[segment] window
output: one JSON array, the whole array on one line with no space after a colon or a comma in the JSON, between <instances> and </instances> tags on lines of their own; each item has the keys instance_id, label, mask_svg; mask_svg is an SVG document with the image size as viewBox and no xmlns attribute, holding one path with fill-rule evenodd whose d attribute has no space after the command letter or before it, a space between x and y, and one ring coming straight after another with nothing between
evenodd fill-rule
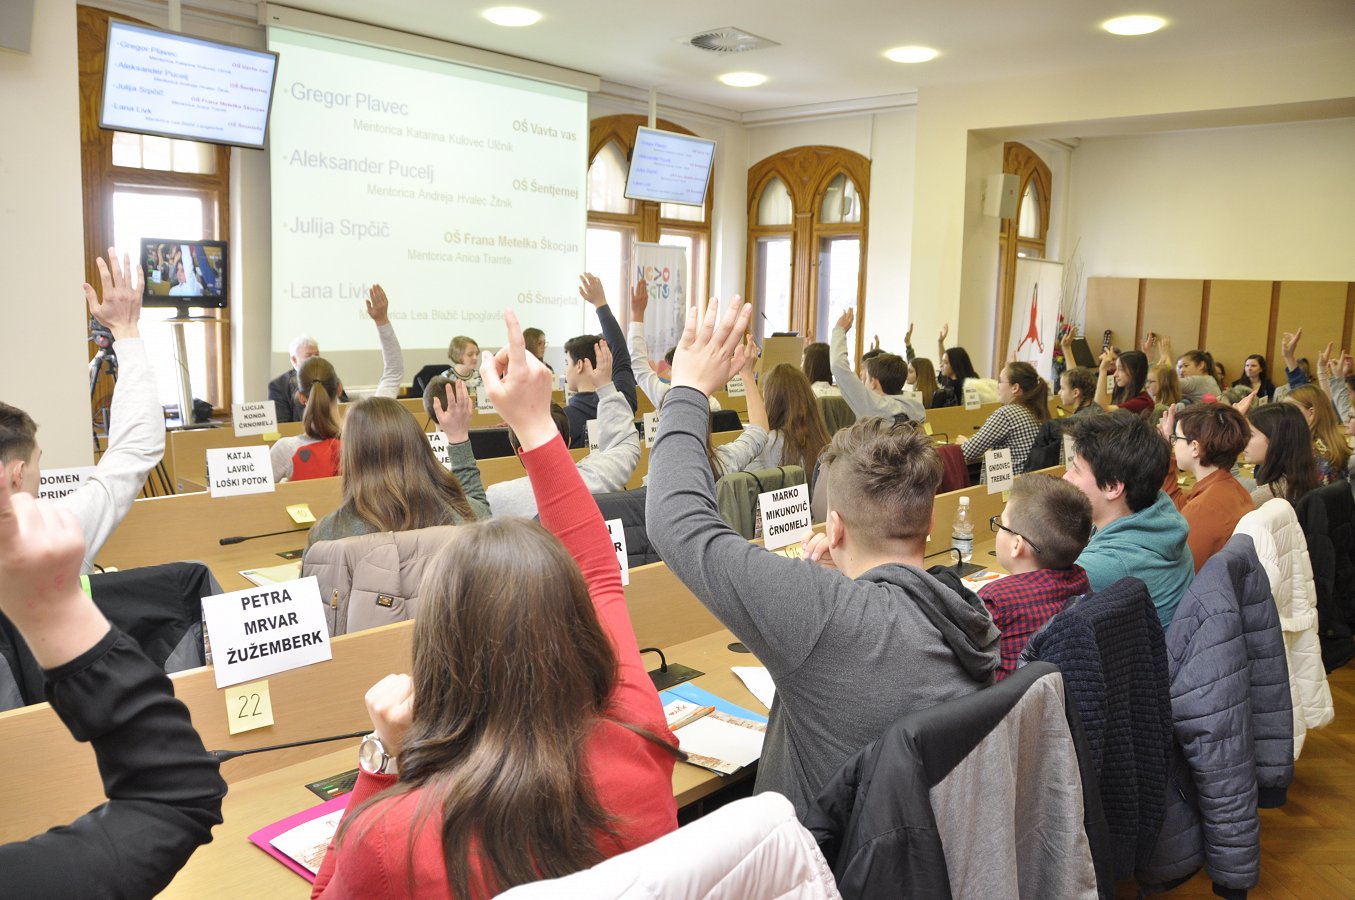
<instances>
[{"instance_id":1,"label":"window","mask_svg":"<svg viewBox=\"0 0 1355 900\"><path fill-rule=\"evenodd\" d=\"M755 164L750 171L748 293L758 307L764 337L780 331L796 331L812 340L826 340L836 317L846 308L855 309L860 322L864 289L864 258L866 239L869 159L836 146L795 147ZM859 355L864 328L857 328L857 351Z\"/></svg>"},{"instance_id":2,"label":"window","mask_svg":"<svg viewBox=\"0 0 1355 900\"><path fill-rule=\"evenodd\" d=\"M230 148L197 142L101 130L97 122L109 13L80 5L77 9L86 236L86 278L97 285L98 278L94 260L111 246L135 260L139 254L139 240L144 237L223 238L227 232ZM185 326L188 374L193 397L208 401L219 412L229 407L229 331L222 311L194 308L188 314L200 320ZM167 406L178 404L178 379L172 327L164 322L178 313L176 309L144 309L141 330L158 377L161 403ZM109 390L96 391L92 402L98 421L110 400Z\"/></svg>"},{"instance_id":3,"label":"window","mask_svg":"<svg viewBox=\"0 0 1355 900\"><path fill-rule=\"evenodd\" d=\"M629 158L637 127L647 123L645 116L619 115L594 119L590 126L589 198L586 261L587 269L601 279L616 316L623 326L629 323L630 280L634 269L634 248L637 241L682 247L686 252L688 290L693 297L708 292L713 180L707 191L707 201L703 207L625 199L624 190ZM658 128L691 135L687 129L660 119Z\"/></svg>"},{"instance_id":4,"label":"window","mask_svg":"<svg viewBox=\"0 0 1355 900\"><path fill-rule=\"evenodd\" d=\"M1003 219L999 235L999 260L997 292L998 327L995 333L993 358L1000 360L1006 357L1005 345L1011 328L1016 258L1045 258L1049 220L1052 177L1048 167L1029 147L1009 141L1004 147L1004 173L1018 175L1020 179L1019 190L1020 201L1016 215L1012 219Z\"/></svg>"}]
</instances>

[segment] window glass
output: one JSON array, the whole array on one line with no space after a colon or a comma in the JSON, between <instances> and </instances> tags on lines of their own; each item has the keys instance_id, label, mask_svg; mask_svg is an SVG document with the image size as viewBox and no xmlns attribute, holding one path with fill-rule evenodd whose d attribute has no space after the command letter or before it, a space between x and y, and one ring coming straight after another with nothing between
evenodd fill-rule
<instances>
[{"instance_id":1,"label":"window glass","mask_svg":"<svg viewBox=\"0 0 1355 900\"><path fill-rule=\"evenodd\" d=\"M825 191L820 212L820 221L825 224L856 223L860 221L860 204L855 183L844 174L839 173L829 184Z\"/></svg>"},{"instance_id":2,"label":"window glass","mask_svg":"<svg viewBox=\"0 0 1355 900\"><path fill-rule=\"evenodd\" d=\"M1021 199L1018 220L1018 236L1022 238L1040 239L1041 214L1039 194L1033 177L1028 183Z\"/></svg>"},{"instance_id":3,"label":"window glass","mask_svg":"<svg viewBox=\"0 0 1355 900\"><path fill-rule=\"evenodd\" d=\"M757 218L757 225L791 225L793 218L793 204L788 190L784 182L779 178L773 178L764 188L759 199Z\"/></svg>"},{"instance_id":4,"label":"window glass","mask_svg":"<svg viewBox=\"0 0 1355 900\"><path fill-rule=\"evenodd\" d=\"M624 193L627 170L626 159L619 146L614 142L608 142L597 154L588 171L588 208L593 211L629 214L634 213L634 202L625 198Z\"/></svg>"},{"instance_id":5,"label":"window glass","mask_svg":"<svg viewBox=\"0 0 1355 900\"><path fill-rule=\"evenodd\" d=\"M787 237L764 237L758 239L756 259L756 303L762 314L762 337L770 337L774 332L790 330L791 260L791 239Z\"/></svg>"}]
</instances>

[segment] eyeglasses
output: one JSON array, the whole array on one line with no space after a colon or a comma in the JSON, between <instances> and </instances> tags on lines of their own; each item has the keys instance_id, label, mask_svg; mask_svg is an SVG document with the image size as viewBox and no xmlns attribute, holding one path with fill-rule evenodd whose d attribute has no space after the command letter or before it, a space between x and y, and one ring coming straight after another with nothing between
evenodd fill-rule
<instances>
[{"instance_id":1,"label":"eyeglasses","mask_svg":"<svg viewBox=\"0 0 1355 900\"><path fill-rule=\"evenodd\" d=\"M1178 434L1174 433L1169 436L1169 442L1181 441L1188 440L1185 436Z\"/></svg>"},{"instance_id":2,"label":"eyeglasses","mask_svg":"<svg viewBox=\"0 0 1355 900\"><path fill-rule=\"evenodd\" d=\"M1041 552L1037 546L1027 537L1001 523L1000 519L1000 515L994 515L989 519L990 528L992 532L1006 531L1016 537L1020 537L1028 543L1033 551L1037 554Z\"/></svg>"}]
</instances>

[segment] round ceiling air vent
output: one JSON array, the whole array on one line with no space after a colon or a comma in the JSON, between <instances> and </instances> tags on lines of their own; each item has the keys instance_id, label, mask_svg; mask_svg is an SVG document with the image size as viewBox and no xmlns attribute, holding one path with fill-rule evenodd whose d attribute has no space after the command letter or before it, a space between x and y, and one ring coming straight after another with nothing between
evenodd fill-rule
<instances>
[{"instance_id":1,"label":"round ceiling air vent","mask_svg":"<svg viewBox=\"0 0 1355 900\"><path fill-rule=\"evenodd\" d=\"M746 52L780 45L777 42L752 34L735 26L726 26L700 33L689 38L687 42L698 49L721 54Z\"/></svg>"}]
</instances>

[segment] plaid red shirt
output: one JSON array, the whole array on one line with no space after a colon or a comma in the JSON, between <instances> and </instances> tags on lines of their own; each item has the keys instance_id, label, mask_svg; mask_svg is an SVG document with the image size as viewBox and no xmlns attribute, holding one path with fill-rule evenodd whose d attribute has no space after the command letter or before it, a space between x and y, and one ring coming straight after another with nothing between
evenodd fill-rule
<instances>
[{"instance_id":1,"label":"plaid red shirt","mask_svg":"<svg viewBox=\"0 0 1355 900\"><path fill-rule=\"evenodd\" d=\"M1001 633L1000 646L1001 660L995 676L999 681L1015 670L1018 657L1032 635L1042 627L1047 620L1062 609L1068 599L1091 591L1085 570L1074 564L1069 570L1041 569L1026 573L1011 575L981 587L977 593L984 601Z\"/></svg>"}]
</instances>

